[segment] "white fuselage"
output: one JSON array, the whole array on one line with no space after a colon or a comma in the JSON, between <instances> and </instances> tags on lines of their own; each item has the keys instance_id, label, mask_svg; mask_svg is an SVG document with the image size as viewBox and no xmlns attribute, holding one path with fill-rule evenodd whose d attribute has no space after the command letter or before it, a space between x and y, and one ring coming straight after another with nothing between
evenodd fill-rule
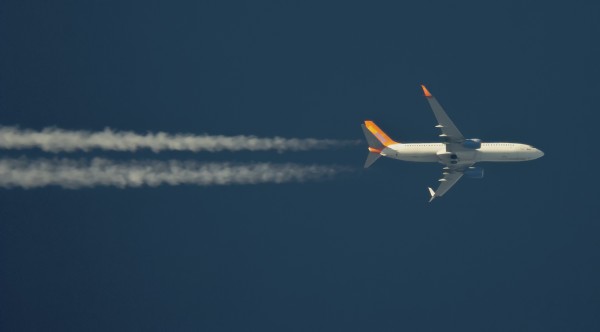
<instances>
[{"instance_id":1,"label":"white fuselage","mask_svg":"<svg viewBox=\"0 0 600 332\"><path fill-rule=\"evenodd\" d=\"M420 162L434 162L445 163L450 162L454 164L469 164L477 162L512 162L532 160L543 156L543 152L529 145L516 143L500 143L481 143L480 149L467 149L465 148L455 152L447 152L446 147L444 143L399 143L390 145L381 150L381 155L391 158L405 161Z\"/></svg>"}]
</instances>

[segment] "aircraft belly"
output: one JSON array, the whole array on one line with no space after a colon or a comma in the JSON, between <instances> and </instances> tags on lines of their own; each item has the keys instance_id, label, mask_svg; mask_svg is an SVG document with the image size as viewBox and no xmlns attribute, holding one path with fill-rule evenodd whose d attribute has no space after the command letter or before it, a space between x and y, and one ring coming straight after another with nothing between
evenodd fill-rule
<instances>
[{"instance_id":1,"label":"aircraft belly","mask_svg":"<svg viewBox=\"0 0 600 332\"><path fill-rule=\"evenodd\" d=\"M397 158L404 161L419 162L438 162L438 160L436 156L402 156L401 158Z\"/></svg>"},{"instance_id":2,"label":"aircraft belly","mask_svg":"<svg viewBox=\"0 0 600 332\"><path fill-rule=\"evenodd\" d=\"M435 152L426 152L403 151L399 152L396 152L395 157L397 159L405 161L420 162L438 162L439 160Z\"/></svg>"},{"instance_id":3,"label":"aircraft belly","mask_svg":"<svg viewBox=\"0 0 600 332\"><path fill-rule=\"evenodd\" d=\"M476 156L476 160L480 162L506 162L523 161L527 159L522 156L518 153L510 151L479 151Z\"/></svg>"}]
</instances>

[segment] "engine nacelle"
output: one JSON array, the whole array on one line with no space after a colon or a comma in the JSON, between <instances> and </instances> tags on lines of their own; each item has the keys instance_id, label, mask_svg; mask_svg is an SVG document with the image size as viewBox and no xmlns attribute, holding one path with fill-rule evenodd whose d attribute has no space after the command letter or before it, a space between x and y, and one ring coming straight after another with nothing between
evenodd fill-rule
<instances>
[{"instance_id":1,"label":"engine nacelle","mask_svg":"<svg viewBox=\"0 0 600 332\"><path fill-rule=\"evenodd\" d=\"M469 167L462 173L466 176L470 178L476 179L480 179L484 177L484 169L480 167Z\"/></svg>"},{"instance_id":2,"label":"engine nacelle","mask_svg":"<svg viewBox=\"0 0 600 332\"><path fill-rule=\"evenodd\" d=\"M466 140L462 143L463 147L470 149L479 149L481 146L481 139L473 138L475 139L468 139Z\"/></svg>"}]
</instances>

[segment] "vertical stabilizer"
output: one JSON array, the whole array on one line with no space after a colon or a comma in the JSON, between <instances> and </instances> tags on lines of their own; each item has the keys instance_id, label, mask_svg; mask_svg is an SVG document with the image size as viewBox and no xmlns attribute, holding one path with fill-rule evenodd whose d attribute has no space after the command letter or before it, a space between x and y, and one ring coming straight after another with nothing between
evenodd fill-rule
<instances>
[{"instance_id":1,"label":"vertical stabilizer","mask_svg":"<svg viewBox=\"0 0 600 332\"><path fill-rule=\"evenodd\" d=\"M366 126L365 124L361 124L362 129L367 142L369 147L378 148L376 149L381 149L385 147L373 134Z\"/></svg>"},{"instance_id":2,"label":"vertical stabilizer","mask_svg":"<svg viewBox=\"0 0 600 332\"><path fill-rule=\"evenodd\" d=\"M372 165L375 161L381 157L381 153L383 149L390 145L398 143L394 141L373 122L371 121L365 121L361 126L365 137L369 146L369 153L366 161L363 168L367 168Z\"/></svg>"},{"instance_id":3,"label":"vertical stabilizer","mask_svg":"<svg viewBox=\"0 0 600 332\"><path fill-rule=\"evenodd\" d=\"M368 142L369 146L381 149L382 148L394 144L398 144L393 140L382 130L372 121L367 120L362 125L363 131Z\"/></svg>"}]
</instances>

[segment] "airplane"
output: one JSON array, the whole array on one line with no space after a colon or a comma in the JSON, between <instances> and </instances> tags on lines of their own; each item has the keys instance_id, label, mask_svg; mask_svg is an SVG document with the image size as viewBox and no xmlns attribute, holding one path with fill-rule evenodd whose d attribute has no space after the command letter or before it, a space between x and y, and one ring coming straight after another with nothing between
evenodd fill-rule
<instances>
[{"instance_id":1,"label":"airplane","mask_svg":"<svg viewBox=\"0 0 600 332\"><path fill-rule=\"evenodd\" d=\"M431 197L429 203L437 197L441 197L445 194L464 176L470 178L481 179L484 175L484 168L473 166L479 162L514 162L534 160L545 155L542 151L530 145L525 144L500 142L486 143L477 138L466 139L450 118L436 99L425 86L421 85L424 94L431 108L438 123L435 127L441 130L440 138L444 141L439 143L401 143L393 140L372 121L367 120L361 125L368 144L369 153L363 167L367 168L382 156L403 161L420 162L435 162L443 164L442 178L438 180L440 183L436 190L428 188Z\"/></svg>"}]
</instances>

